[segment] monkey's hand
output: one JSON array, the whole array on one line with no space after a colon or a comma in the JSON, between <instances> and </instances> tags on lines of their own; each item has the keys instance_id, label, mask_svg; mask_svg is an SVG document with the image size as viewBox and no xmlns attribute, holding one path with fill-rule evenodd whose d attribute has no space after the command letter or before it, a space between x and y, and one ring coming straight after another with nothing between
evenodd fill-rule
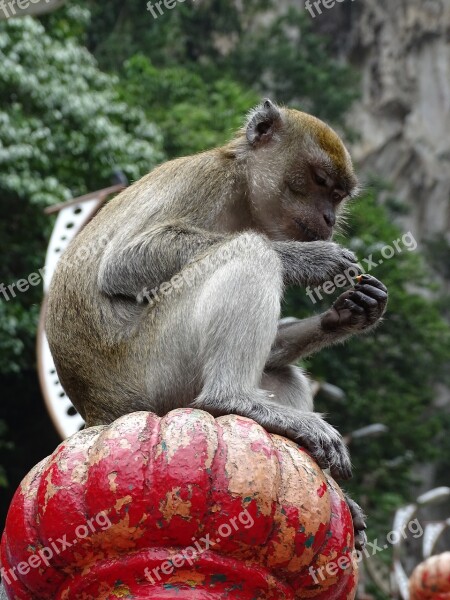
<instances>
[{"instance_id":1,"label":"monkey's hand","mask_svg":"<svg viewBox=\"0 0 450 600\"><path fill-rule=\"evenodd\" d=\"M365 523L366 517L361 507L353 500L346 494L346 501L352 516L354 528L355 544L355 548L358 550L363 550L367 542L367 537L365 532L367 528L366 521Z\"/></svg>"},{"instance_id":2,"label":"monkey's hand","mask_svg":"<svg viewBox=\"0 0 450 600\"><path fill-rule=\"evenodd\" d=\"M356 277L361 272L356 255L351 251L333 242L320 241L302 244L303 251L307 254L308 265L311 270L307 278L310 285L322 284L327 281L332 280L337 276L349 273Z\"/></svg>"},{"instance_id":3,"label":"monkey's hand","mask_svg":"<svg viewBox=\"0 0 450 600\"><path fill-rule=\"evenodd\" d=\"M368 330L377 324L385 312L388 299L388 293L387 289L380 281L369 275L363 275L359 283L352 289L346 292L339 297L330 310L325 313L321 319L321 325L323 330L329 332L336 332L340 331L347 332Z\"/></svg>"},{"instance_id":4,"label":"monkey's hand","mask_svg":"<svg viewBox=\"0 0 450 600\"><path fill-rule=\"evenodd\" d=\"M333 242L327 241L297 242L277 242L271 243L282 260L284 280L287 285L300 285L304 286L319 285L332 280L338 275L351 274L356 277L361 271L357 257L349 250Z\"/></svg>"}]
</instances>

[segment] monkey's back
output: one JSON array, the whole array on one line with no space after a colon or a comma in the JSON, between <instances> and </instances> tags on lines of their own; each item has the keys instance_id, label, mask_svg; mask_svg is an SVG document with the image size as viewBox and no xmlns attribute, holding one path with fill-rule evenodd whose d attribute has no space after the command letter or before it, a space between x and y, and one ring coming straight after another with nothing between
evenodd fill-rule
<instances>
[{"instance_id":1,"label":"monkey's back","mask_svg":"<svg viewBox=\"0 0 450 600\"><path fill-rule=\"evenodd\" d=\"M129 338L141 334L138 326L147 307L136 304L136 298L110 298L99 290L98 279L102 259L110 244L125 245L133 236L170 219L185 219L190 215L192 225L212 228L215 215L206 206L195 214L190 203L200 191L206 199L216 192L212 178L205 179L204 166L217 162L217 150L195 156L172 161L159 167L125 190L105 206L71 243L58 264L49 291L47 308L46 331L60 381L71 400L82 415L91 424L89 406L105 406L128 397L135 409L149 407L143 403L147 390L139 362L147 360L145 356L130 354ZM193 193L186 195L182 183L189 174L190 179L195 172ZM158 320L158 311L154 311L153 316L145 319L148 335L152 337L152 318ZM112 420L110 411L101 418L106 422Z\"/></svg>"}]
</instances>

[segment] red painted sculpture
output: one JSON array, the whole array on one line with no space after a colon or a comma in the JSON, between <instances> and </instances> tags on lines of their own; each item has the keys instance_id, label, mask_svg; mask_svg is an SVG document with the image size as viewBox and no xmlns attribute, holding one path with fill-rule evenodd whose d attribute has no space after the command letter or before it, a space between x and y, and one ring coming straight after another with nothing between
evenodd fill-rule
<instances>
[{"instance_id":1,"label":"red painted sculpture","mask_svg":"<svg viewBox=\"0 0 450 600\"><path fill-rule=\"evenodd\" d=\"M108 427L97 427L82 431L60 445L52 456L38 464L23 481L12 502L1 547L4 586L13 600L106 600L119 598L181 600L213 600L233 598L244 600L290 600L308 598L319 600L352 600L356 594L357 565L354 558L352 519L339 487L321 471L308 454L283 437L270 435L253 421L232 415L215 419L202 411L185 409L172 412L162 419L144 412L127 415Z\"/></svg>"},{"instance_id":2,"label":"red painted sculpture","mask_svg":"<svg viewBox=\"0 0 450 600\"><path fill-rule=\"evenodd\" d=\"M439 555L433 556L422 563L415 569L410 579L410 596L411 600L450 600L450 551Z\"/></svg>"}]
</instances>

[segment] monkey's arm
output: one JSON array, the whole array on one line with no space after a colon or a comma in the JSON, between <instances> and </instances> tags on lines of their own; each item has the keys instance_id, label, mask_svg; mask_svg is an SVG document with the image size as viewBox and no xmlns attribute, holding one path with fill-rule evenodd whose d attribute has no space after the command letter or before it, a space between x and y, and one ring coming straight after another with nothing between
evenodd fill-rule
<instances>
[{"instance_id":1,"label":"monkey's arm","mask_svg":"<svg viewBox=\"0 0 450 600\"><path fill-rule=\"evenodd\" d=\"M386 310L388 295L386 287L374 277L364 275L359 283L352 289L342 294L330 309L321 315L280 326L267 363L266 368L276 368L288 365L303 357L313 354L323 348L339 342L343 342L354 334L367 332L377 324Z\"/></svg>"},{"instance_id":2,"label":"monkey's arm","mask_svg":"<svg viewBox=\"0 0 450 600\"><path fill-rule=\"evenodd\" d=\"M109 296L123 296L136 299L140 297L144 292L167 282L190 262L202 257L212 247L219 244L225 239L224 235L214 233L181 224L171 224L167 223L136 235L124 244L122 237L112 241L107 248L100 264L98 279L99 290Z\"/></svg>"},{"instance_id":3,"label":"monkey's arm","mask_svg":"<svg viewBox=\"0 0 450 600\"><path fill-rule=\"evenodd\" d=\"M276 241L271 243L282 261L284 281L286 285L316 285L332 279L339 274L349 271L356 276L361 271L357 265L357 259L353 253L335 243L327 241L304 242L286 241Z\"/></svg>"}]
</instances>

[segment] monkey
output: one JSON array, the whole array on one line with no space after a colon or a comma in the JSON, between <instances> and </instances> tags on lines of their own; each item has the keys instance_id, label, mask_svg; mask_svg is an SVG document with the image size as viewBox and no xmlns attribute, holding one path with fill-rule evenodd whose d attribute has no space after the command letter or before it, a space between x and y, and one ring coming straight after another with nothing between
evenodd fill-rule
<instances>
[{"instance_id":1,"label":"monkey","mask_svg":"<svg viewBox=\"0 0 450 600\"><path fill-rule=\"evenodd\" d=\"M285 324L280 323L280 307L286 287L322 284L347 270L360 273L355 254L331 240L346 202L358 194L358 182L348 150L336 132L321 120L304 112L279 106L267 98L249 113L245 124L225 146L162 164L107 203L73 241L55 269L47 300L46 332L60 382L88 426L107 424L127 413L144 410L163 415L177 407L196 407L214 415L235 414L253 419L271 433L283 435L304 447L324 470L328 468L334 477L348 479L351 475L351 458L340 434L314 410L310 384L304 372L293 363L324 348L375 328L386 310L388 295L384 284L366 274L323 314ZM349 499L358 543L363 544L364 517L358 506ZM105 247L82 262L76 255L96 239L107 238Z\"/></svg>"}]
</instances>

